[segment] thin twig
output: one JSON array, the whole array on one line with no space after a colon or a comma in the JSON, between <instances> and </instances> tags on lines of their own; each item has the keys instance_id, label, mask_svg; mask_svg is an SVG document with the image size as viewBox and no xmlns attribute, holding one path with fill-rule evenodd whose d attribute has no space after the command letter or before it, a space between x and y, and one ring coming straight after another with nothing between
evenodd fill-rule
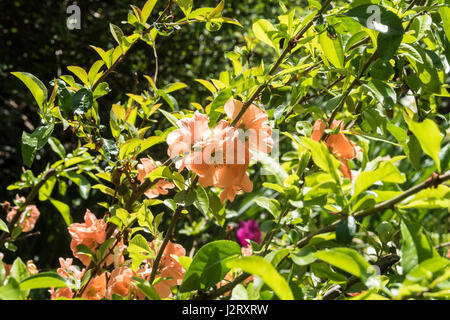
<instances>
[{"instance_id":1,"label":"thin twig","mask_svg":"<svg viewBox=\"0 0 450 320\"><path fill-rule=\"evenodd\" d=\"M389 200L380 203L371 208L364 210L360 210L355 212L351 214L356 220L361 220L366 217L386 210L410 196L422 190L442 183L450 179L450 171L445 174L441 175L434 174L429 178L425 181L407 190L401 194ZM305 246L314 236L328 232L335 231L338 224L339 224L340 220L338 220L330 225L309 234L297 242L296 246L300 248Z\"/></svg>"}]
</instances>

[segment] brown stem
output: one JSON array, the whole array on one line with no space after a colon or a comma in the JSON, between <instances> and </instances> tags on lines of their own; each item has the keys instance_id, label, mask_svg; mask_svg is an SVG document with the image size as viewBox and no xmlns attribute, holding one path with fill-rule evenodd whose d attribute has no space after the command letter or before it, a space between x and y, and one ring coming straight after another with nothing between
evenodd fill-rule
<instances>
[{"instance_id":1,"label":"brown stem","mask_svg":"<svg viewBox=\"0 0 450 320\"><path fill-rule=\"evenodd\" d=\"M172 218L171 223L166 233L166 235L161 246L158 251L157 257L156 257L152 266L152 270L149 281L152 284L156 276L159 265L160 262L166 247L174 231L177 222L181 215L183 208L182 206L178 206L174 213L174 214Z\"/></svg>"},{"instance_id":2,"label":"brown stem","mask_svg":"<svg viewBox=\"0 0 450 320\"><path fill-rule=\"evenodd\" d=\"M121 55L107 71L96 81L92 88L93 93L98 86L101 82L102 82L114 71L117 66L124 58L126 54L127 53L122 53ZM155 22L160 23L165 16L169 13L174 3L173 1L169 1L168 5ZM152 24L151 27L144 32L148 32L152 30L154 26ZM134 44L132 44L130 48L127 50L129 51Z\"/></svg>"},{"instance_id":3,"label":"brown stem","mask_svg":"<svg viewBox=\"0 0 450 320\"><path fill-rule=\"evenodd\" d=\"M268 75L270 76L274 74L288 54L295 48L299 39L302 38L309 28L313 25L315 20L323 13L331 2L331 0L327 0L323 5L321 9L320 9L312 20L302 28L302 29L294 38L290 40L288 44L280 56L276 61L269 71ZM254 94L250 98L243 106L236 118L232 121L231 126L236 126L239 121L250 106L256 99L259 95L266 87L269 84L266 82L258 87Z\"/></svg>"},{"instance_id":4,"label":"brown stem","mask_svg":"<svg viewBox=\"0 0 450 320\"><path fill-rule=\"evenodd\" d=\"M152 270L151 275L149 281L152 284L156 276L157 270L159 266L160 261L167 245L173 234L175 229L176 223L180 217L181 213L184 208L184 206L179 205L175 211L170 225L166 233L166 235L162 244L158 251L158 253L152 266ZM192 182L191 186L187 189L189 193L197 185L199 178L197 175L196 177Z\"/></svg>"},{"instance_id":5,"label":"brown stem","mask_svg":"<svg viewBox=\"0 0 450 320\"><path fill-rule=\"evenodd\" d=\"M386 256L381 258L374 264L380 268L380 274L384 274L389 268L400 260L400 256L393 254ZM333 300L340 296L344 290L341 285L333 285L330 289L326 291L322 298L324 300ZM355 284L359 282L359 278L353 276L348 279L345 288L346 290Z\"/></svg>"},{"instance_id":6,"label":"brown stem","mask_svg":"<svg viewBox=\"0 0 450 320\"><path fill-rule=\"evenodd\" d=\"M407 190L401 194L389 200L380 203L369 209L356 211L351 215L357 220L361 220L366 217L386 210L410 196L420 191L444 182L450 179L450 171L442 175L434 175L425 181ZM301 239L297 242L296 246L300 248L305 246L314 236L336 230L336 228L340 220L339 220L326 227L320 229L308 235Z\"/></svg>"}]
</instances>

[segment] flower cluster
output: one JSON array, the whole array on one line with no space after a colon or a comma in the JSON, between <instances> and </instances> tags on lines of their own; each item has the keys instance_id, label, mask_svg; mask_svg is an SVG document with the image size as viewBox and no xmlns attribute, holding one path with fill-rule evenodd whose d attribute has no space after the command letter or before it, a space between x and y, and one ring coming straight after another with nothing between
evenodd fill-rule
<instances>
[{"instance_id":1,"label":"flower cluster","mask_svg":"<svg viewBox=\"0 0 450 320\"><path fill-rule=\"evenodd\" d=\"M244 191L251 192L254 186L246 172L250 161L253 156L250 151L259 151L265 153L270 153L273 146L272 131L267 122L268 118L266 112L253 105L248 108L235 126L231 126L230 122L236 119L243 107L243 103L232 98L225 104L224 109L229 121L221 120L211 131L208 116L197 113L191 118L182 119L177 122L179 129L172 132L167 136L168 154L175 162L176 168L181 171L185 167L198 175L200 185L204 187L216 186L223 189L219 197L222 203L229 199L232 203L236 195Z\"/></svg>"},{"instance_id":2,"label":"flower cluster","mask_svg":"<svg viewBox=\"0 0 450 320\"><path fill-rule=\"evenodd\" d=\"M162 280L155 284L155 289L161 298L168 298L172 297L171 288L178 285L181 285L184 275L186 271L178 261L173 256L181 257L186 255L186 251L182 245L173 243L169 241L165 249L157 270L157 275L164 280ZM148 281L152 271L153 260L145 260L143 266L138 271L141 277ZM155 247L155 241L150 243L150 247L154 249ZM159 251L161 244L160 244L157 251Z\"/></svg>"},{"instance_id":3,"label":"flower cluster","mask_svg":"<svg viewBox=\"0 0 450 320\"><path fill-rule=\"evenodd\" d=\"M140 291L134 283L132 277L139 277L148 281L152 273L153 259L145 259L139 269L135 271L128 267L123 255L124 248L123 239L114 247L113 254L108 255L103 266L109 266L114 262L112 271L103 273L91 279L82 292L81 298L90 300L113 299L113 294L128 299L144 299L145 295ZM172 287L180 285L185 274L185 270L175 257L186 256L186 251L182 246L169 241L161 258L156 275L160 278L154 287L161 298L172 298ZM83 244L93 252L106 240L106 223L101 219L97 219L91 211L87 210L84 219L86 223L74 223L68 228L72 238L71 247L75 256L87 267L91 261L87 255L76 252L76 245ZM60 268L56 269L59 275L73 283L80 283L86 272L86 268L81 269L73 264L73 258L67 259L59 258ZM71 288L67 287L56 290L52 287L50 291L52 299L63 298L74 299L74 292ZM155 240L148 245L156 252Z\"/></svg>"}]
</instances>

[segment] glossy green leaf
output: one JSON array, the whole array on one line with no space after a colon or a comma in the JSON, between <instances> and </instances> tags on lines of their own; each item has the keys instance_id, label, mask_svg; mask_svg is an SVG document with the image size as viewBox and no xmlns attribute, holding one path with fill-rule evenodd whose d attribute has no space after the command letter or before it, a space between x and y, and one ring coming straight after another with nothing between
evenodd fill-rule
<instances>
[{"instance_id":1,"label":"glossy green leaf","mask_svg":"<svg viewBox=\"0 0 450 320\"><path fill-rule=\"evenodd\" d=\"M142 8L141 17L143 23L147 22L147 21L153 10L155 5L156 4L158 0L148 0Z\"/></svg>"},{"instance_id":2,"label":"glossy green leaf","mask_svg":"<svg viewBox=\"0 0 450 320\"><path fill-rule=\"evenodd\" d=\"M319 42L323 52L328 60L332 63L334 67L339 68L344 68L344 54L341 39L339 36L333 39L329 37L328 32L322 32L319 36Z\"/></svg>"},{"instance_id":3,"label":"glossy green leaf","mask_svg":"<svg viewBox=\"0 0 450 320\"><path fill-rule=\"evenodd\" d=\"M434 249L433 245L427 235L425 234L421 225L415 222L412 222L402 219L401 224L401 229L402 241L401 245L402 255L402 267L405 274L409 272L416 266L423 261L424 261L438 255L437 251Z\"/></svg>"},{"instance_id":4,"label":"glossy green leaf","mask_svg":"<svg viewBox=\"0 0 450 320\"><path fill-rule=\"evenodd\" d=\"M66 225L69 226L72 224L72 218L70 212L70 207L66 203L56 200L52 198L49 198L50 201L60 213Z\"/></svg>"},{"instance_id":5,"label":"glossy green leaf","mask_svg":"<svg viewBox=\"0 0 450 320\"><path fill-rule=\"evenodd\" d=\"M350 244L353 238L356 234L357 229L357 225L356 221L353 216L347 216L338 223L336 230L336 241L341 244Z\"/></svg>"},{"instance_id":6,"label":"glossy green leaf","mask_svg":"<svg viewBox=\"0 0 450 320\"><path fill-rule=\"evenodd\" d=\"M401 19L397 15L381 6L372 4L361 5L348 11L345 15L354 19L364 26L368 28L379 32L377 39L378 52L381 58L387 61L395 54L403 38L404 30Z\"/></svg>"},{"instance_id":7,"label":"glossy green leaf","mask_svg":"<svg viewBox=\"0 0 450 320\"><path fill-rule=\"evenodd\" d=\"M58 288L69 287L65 279L55 272L43 272L27 278L21 281L20 286L21 290L29 290L54 287L52 288Z\"/></svg>"},{"instance_id":8,"label":"glossy green leaf","mask_svg":"<svg viewBox=\"0 0 450 320\"><path fill-rule=\"evenodd\" d=\"M392 109L397 102L397 98L396 93L392 87L385 82L374 79L367 84L363 85L366 88L372 93L377 100L382 106L383 108L388 109Z\"/></svg>"},{"instance_id":9,"label":"glossy green leaf","mask_svg":"<svg viewBox=\"0 0 450 320\"><path fill-rule=\"evenodd\" d=\"M442 137L439 128L435 122L430 119L426 119L422 122L416 122L413 120L409 120L408 123L409 128L413 133L419 142L424 152L431 157L434 161L436 165L438 171L441 172L441 167L439 155L441 146Z\"/></svg>"},{"instance_id":10,"label":"glossy green leaf","mask_svg":"<svg viewBox=\"0 0 450 320\"><path fill-rule=\"evenodd\" d=\"M78 91L72 96L71 102L72 110L73 108L75 114L82 115L86 113L93 105L93 95L91 90L84 88L83 88Z\"/></svg>"},{"instance_id":11,"label":"glossy green leaf","mask_svg":"<svg viewBox=\"0 0 450 320\"><path fill-rule=\"evenodd\" d=\"M200 248L194 257L191 264L184 277L183 282L180 288L180 292L186 292L194 290L203 290L213 286L224 278L226 274L230 269L226 264L228 260L241 254L241 247L235 242L224 240L219 240L207 244Z\"/></svg>"},{"instance_id":12,"label":"glossy green leaf","mask_svg":"<svg viewBox=\"0 0 450 320\"><path fill-rule=\"evenodd\" d=\"M316 257L328 263L329 264L349 273L359 278L363 281L366 281L373 273L371 266L358 252L352 249L348 248L333 248L330 249L318 251L314 253Z\"/></svg>"},{"instance_id":13,"label":"glossy green leaf","mask_svg":"<svg viewBox=\"0 0 450 320\"><path fill-rule=\"evenodd\" d=\"M263 258L258 256L251 256L249 257L238 258L227 262L227 266L234 269L239 269L251 274L259 276L278 296L282 300L293 300L294 298L291 290L287 282L284 277L280 275L274 266Z\"/></svg>"},{"instance_id":14,"label":"glossy green leaf","mask_svg":"<svg viewBox=\"0 0 450 320\"><path fill-rule=\"evenodd\" d=\"M253 23L252 29L257 39L272 47L273 48L278 52L278 48L277 43L271 39L271 33L272 33L276 32L274 27L268 20L264 19L260 19Z\"/></svg>"},{"instance_id":15,"label":"glossy green leaf","mask_svg":"<svg viewBox=\"0 0 450 320\"><path fill-rule=\"evenodd\" d=\"M47 99L47 95L48 93L46 88L44 84L37 78L33 75L29 73L23 72L12 72L12 74L18 78L25 84L32 94L37 102L39 107L42 109Z\"/></svg>"},{"instance_id":16,"label":"glossy green leaf","mask_svg":"<svg viewBox=\"0 0 450 320\"><path fill-rule=\"evenodd\" d=\"M406 179L404 174L402 174L394 164L390 161L386 161L381 163L377 169L373 171L365 171L360 173L354 182L354 192L352 198L353 201L357 196L366 190L376 182L379 181L393 183L404 183Z\"/></svg>"},{"instance_id":17,"label":"glossy green leaf","mask_svg":"<svg viewBox=\"0 0 450 320\"><path fill-rule=\"evenodd\" d=\"M340 184L340 180L338 172L338 168L340 167L340 162L334 157L330 153L326 145L322 142L318 142L308 138L304 137L303 136L302 141L305 145L311 152L312 158L315 164L323 170L331 175L336 182Z\"/></svg>"}]
</instances>

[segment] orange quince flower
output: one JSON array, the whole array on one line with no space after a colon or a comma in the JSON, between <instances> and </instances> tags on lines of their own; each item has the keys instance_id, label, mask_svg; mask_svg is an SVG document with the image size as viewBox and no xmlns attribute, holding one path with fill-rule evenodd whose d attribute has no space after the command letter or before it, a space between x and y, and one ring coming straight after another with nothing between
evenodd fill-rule
<instances>
[{"instance_id":1,"label":"orange quince flower","mask_svg":"<svg viewBox=\"0 0 450 320\"><path fill-rule=\"evenodd\" d=\"M80 254L76 253L78 245L83 244L93 252L106 240L106 222L102 219L97 219L93 213L88 209L87 210L84 219L86 223L74 223L68 228L72 239L70 247L76 258L80 259L82 263L86 266L90 265L91 259L85 254Z\"/></svg>"},{"instance_id":2,"label":"orange quince flower","mask_svg":"<svg viewBox=\"0 0 450 320\"><path fill-rule=\"evenodd\" d=\"M348 160L354 159L356 156L356 149L355 145L351 140L347 139L343 133L339 133L334 135L332 134L325 138L324 142L330 149L333 154L340 160L341 164L340 170L346 178L352 179L351 171L348 165ZM315 123L313 129L313 133L311 139L318 141L321 139L327 126L325 122L319 119ZM342 121L334 120L331 126L331 130L339 126L342 131L344 128Z\"/></svg>"},{"instance_id":3,"label":"orange quince flower","mask_svg":"<svg viewBox=\"0 0 450 320\"><path fill-rule=\"evenodd\" d=\"M175 186L174 184L164 179L160 179L148 190L144 193L147 197L151 199L159 197L159 195L164 195L168 194L168 190L174 188ZM158 168L162 164L160 162L156 162L151 159L143 158L139 160L141 163L137 166L138 172L138 179L141 183L144 182L146 176L153 171Z\"/></svg>"}]
</instances>

